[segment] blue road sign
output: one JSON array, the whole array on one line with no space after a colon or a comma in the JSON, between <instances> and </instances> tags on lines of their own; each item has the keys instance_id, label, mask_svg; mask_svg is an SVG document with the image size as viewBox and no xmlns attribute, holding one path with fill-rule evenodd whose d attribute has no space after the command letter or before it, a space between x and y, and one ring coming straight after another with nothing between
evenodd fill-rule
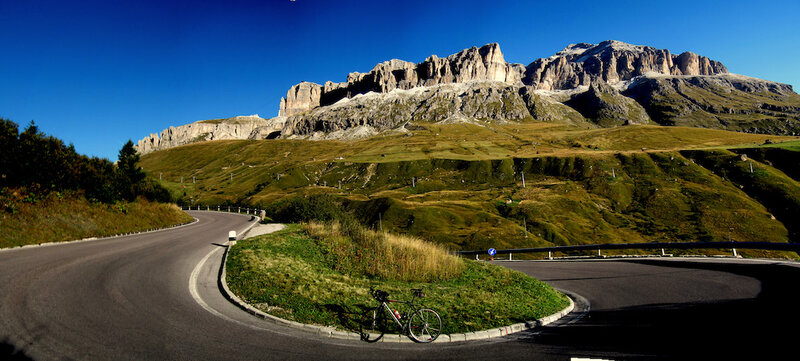
<instances>
[{"instance_id":1,"label":"blue road sign","mask_svg":"<svg viewBox=\"0 0 800 361\"><path fill-rule=\"evenodd\" d=\"M496 254L496 250L494 248L490 248L488 251L488 253L490 256L494 256Z\"/></svg>"}]
</instances>

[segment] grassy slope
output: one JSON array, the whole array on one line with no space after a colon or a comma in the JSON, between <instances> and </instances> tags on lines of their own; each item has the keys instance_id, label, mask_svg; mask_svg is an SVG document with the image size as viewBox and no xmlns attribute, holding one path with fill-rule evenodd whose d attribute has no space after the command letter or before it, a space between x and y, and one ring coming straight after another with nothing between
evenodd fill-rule
<instances>
[{"instance_id":1,"label":"grassy slope","mask_svg":"<svg viewBox=\"0 0 800 361\"><path fill-rule=\"evenodd\" d=\"M536 319L556 312L566 307L568 301L549 286L518 272L494 265L464 260L466 267L459 277L434 283L379 280L345 274L333 270L325 259L324 249L307 235L296 225L290 225L286 230L238 242L231 250L227 266L227 279L232 291L247 302L264 311L280 317L306 323L337 326L342 329L357 331L356 317L368 307L374 307L375 303L368 295L369 288L374 287L388 291L393 299L410 300L410 288L423 288L427 296L421 301L422 305L436 310L443 317L444 333L467 332Z\"/></svg>"},{"instance_id":2,"label":"grassy slope","mask_svg":"<svg viewBox=\"0 0 800 361\"><path fill-rule=\"evenodd\" d=\"M678 150L759 147L768 139L774 142L796 141L772 145L793 151L797 138L757 135L695 128L643 126L591 129L546 123L523 123L481 126L468 124L441 125L424 123L409 136L398 134L351 142L283 140L271 141L223 141L194 144L146 155L141 162L152 176L162 172L166 184L201 203L238 202L264 205L291 194L330 193L344 197L365 222L378 228L378 213L383 228L412 234L459 249L501 248L585 243L712 240L763 240L787 242L789 234L783 222L790 222L739 185L681 154ZM764 161L756 164L774 174L781 173L781 166ZM186 181L197 176L197 184L177 183L180 176ZM797 182L789 179L786 189L797 189ZM526 173L526 188L522 188L520 172Z\"/></svg>"},{"instance_id":3,"label":"grassy slope","mask_svg":"<svg viewBox=\"0 0 800 361\"><path fill-rule=\"evenodd\" d=\"M798 127L796 113L800 103L800 94L782 95L770 92L749 92L733 89L727 86L719 86L706 82L701 78L697 80L706 84L699 86L690 81L673 83L670 79L649 79L650 85L655 87L642 98L638 99L657 123L664 124L721 129L779 134L796 134ZM634 94L638 91L633 89Z\"/></svg>"},{"instance_id":4,"label":"grassy slope","mask_svg":"<svg viewBox=\"0 0 800 361\"><path fill-rule=\"evenodd\" d=\"M45 198L32 203L22 201L14 202L16 212L0 211L0 248L12 247L24 245L67 241L92 237L98 237L170 226L189 222L193 219L174 205L161 204L143 200L127 203L119 203L111 205L90 202L78 195L61 196L56 194L51 194Z\"/></svg>"}]
</instances>

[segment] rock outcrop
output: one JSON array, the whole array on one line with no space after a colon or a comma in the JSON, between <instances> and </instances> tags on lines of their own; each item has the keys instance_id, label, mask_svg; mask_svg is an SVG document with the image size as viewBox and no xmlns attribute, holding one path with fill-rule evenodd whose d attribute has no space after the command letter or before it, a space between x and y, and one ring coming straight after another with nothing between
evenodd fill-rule
<instances>
[{"instance_id":1,"label":"rock outcrop","mask_svg":"<svg viewBox=\"0 0 800 361\"><path fill-rule=\"evenodd\" d=\"M151 134L137 142L136 149L141 155L156 151L196 142L225 139L267 138L264 134L268 135L278 131L282 128L285 117L279 117L271 119L260 118L257 114L249 116L240 116L224 119L204 120L181 126L168 128L157 134Z\"/></svg>"},{"instance_id":2,"label":"rock outcrop","mask_svg":"<svg viewBox=\"0 0 800 361\"><path fill-rule=\"evenodd\" d=\"M614 84L650 73L669 75L711 75L727 73L727 68L721 63L687 51L677 56L670 54L669 50L628 44L617 41L609 40L596 45L583 43L571 45L550 57L537 60L528 65L522 81L527 85L546 90L571 89L579 86L602 82L608 84Z\"/></svg>"},{"instance_id":3,"label":"rock outcrop","mask_svg":"<svg viewBox=\"0 0 800 361\"><path fill-rule=\"evenodd\" d=\"M479 48L473 47L441 59L434 54L419 64L395 59L378 64L368 73L349 73L346 82L339 83L327 82L323 85L304 82L290 88L286 97L281 99L279 115L293 115L320 105L330 105L344 98L351 98L359 94L365 94L369 92L386 93L396 89L408 90L415 87L454 83L463 83L475 80L486 80L506 82L519 85L525 68L522 64L507 64L498 44L492 43Z\"/></svg>"},{"instance_id":4,"label":"rock outcrop","mask_svg":"<svg viewBox=\"0 0 800 361\"><path fill-rule=\"evenodd\" d=\"M546 122L558 122L574 124L581 124L586 123L586 119L579 112L563 103L563 101L570 99L570 95L566 92L562 92L556 96L537 90L530 86L525 86L520 89L519 93L526 105L531 116L535 121Z\"/></svg>"},{"instance_id":5,"label":"rock outcrop","mask_svg":"<svg viewBox=\"0 0 800 361\"><path fill-rule=\"evenodd\" d=\"M381 131L401 127L410 122L504 121L516 121L531 120L525 101L520 96L518 87L504 82L475 80L464 83L439 84L427 87L418 87L408 90L397 88L387 93L375 93L361 94L349 99L343 99L332 105L319 107L306 112L289 117L282 131L284 137L292 136L297 137L313 136L318 133L330 133L358 127L368 127L376 131Z\"/></svg>"},{"instance_id":6,"label":"rock outcrop","mask_svg":"<svg viewBox=\"0 0 800 361\"><path fill-rule=\"evenodd\" d=\"M306 110L314 108L320 105L320 97L322 93L322 87L317 84L309 82L302 82L291 87L287 92L286 98L281 98L279 109L279 116L288 116L296 114Z\"/></svg>"},{"instance_id":7,"label":"rock outcrop","mask_svg":"<svg viewBox=\"0 0 800 361\"><path fill-rule=\"evenodd\" d=\"M514 85L526 85L545 90L565 90L600 82L614 84L653 72L668 75L710 75L727 73L726 67L719 62L688 52L673 56L668 50L644 46L631 45L617 41L609 40L596 45L583 43L571 45L551 57L537 60L526 66L506 63L498 43L487 44L479 48L473 47L441 59L434 54L419 64L395 59L378 64L368 73L349 73L346 82L339 83L327 82L323 85L305 82L292 86L280 103L279 115L292 115L321 106L333 104L341 99L371 92L386 93L397 88L405 90L416 87L452 83L463 83L475 80L501 81Z\"/></svg>"},{"instance_id":8,"label":"rock outcrop","mask_svg":"<svg viewBox=\"0 0 800 361\"><path fill-rule=\"evenodd\" d=\"M615 89L603 83L597 83L591 85L589 89L585 92L577 94L564 103L577 111L590 121L602 127L609 127L634 124L650 124L652 122L645 109L634 100L621 94Z\"/></svg>"}]
</instances>

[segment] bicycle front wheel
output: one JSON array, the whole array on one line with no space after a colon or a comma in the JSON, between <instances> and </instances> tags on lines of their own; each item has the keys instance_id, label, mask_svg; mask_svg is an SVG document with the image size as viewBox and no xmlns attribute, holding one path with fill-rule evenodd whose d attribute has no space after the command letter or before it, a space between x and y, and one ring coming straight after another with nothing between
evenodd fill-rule
<instances>
[{"instance_id":1,"label":"bicycle front wheel","mask_svg":"<svg viewBox=\"0 0 800 361\"><path fill-rule=\"evenodd\" d=\"M377 308L368 310L361 315L359 321L361 340L368 342L377 342L384 335L387 325L387 321L385 312L382 308L378 307Z\"/></svg>"},{"instance_id":2,"label":"bicycle front wheel","mask_svg":"<svg viewBox=\"0 0 800 361\"><path fill-rule=\"evenodd\" d=\"M421 309L413 314L409 322L409 334L414 341L422 343L427 343L436 340L440 334L442 329L442 323L441 318L438 313L430 309Z\"/></svg>"}]
</instances>

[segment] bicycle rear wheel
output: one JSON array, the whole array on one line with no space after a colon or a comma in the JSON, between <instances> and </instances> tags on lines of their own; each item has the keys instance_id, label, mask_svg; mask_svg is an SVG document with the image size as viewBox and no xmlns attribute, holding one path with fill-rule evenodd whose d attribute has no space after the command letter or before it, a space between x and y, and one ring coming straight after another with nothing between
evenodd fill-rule
<instances>
[{"instance_id":1,"label":"bicycle rear wheel","mask_svg":"<svg viewBox=\"0 0 800 361\"><path fill-rule=\"evenodd\" d=\"M442 329L442 323L441 318L438 313L430 309L420 309L412 315L409 325L409 334L414 341L422 343L427 343L436 340L440 334Z\"/></svg>"},{"instance_id":2,"label":"bicycle rear wheel","mask_svg":"<svg viewBox=\"0 0 800 361\"><path fill-rule=\"evenodd\" d=\"M387 318L384 309L380 307L368 310L361 315L359 321L361 340L368 342L375 342L382 338L386 330L387 324Z\"/></svg>"}]
</instances>

